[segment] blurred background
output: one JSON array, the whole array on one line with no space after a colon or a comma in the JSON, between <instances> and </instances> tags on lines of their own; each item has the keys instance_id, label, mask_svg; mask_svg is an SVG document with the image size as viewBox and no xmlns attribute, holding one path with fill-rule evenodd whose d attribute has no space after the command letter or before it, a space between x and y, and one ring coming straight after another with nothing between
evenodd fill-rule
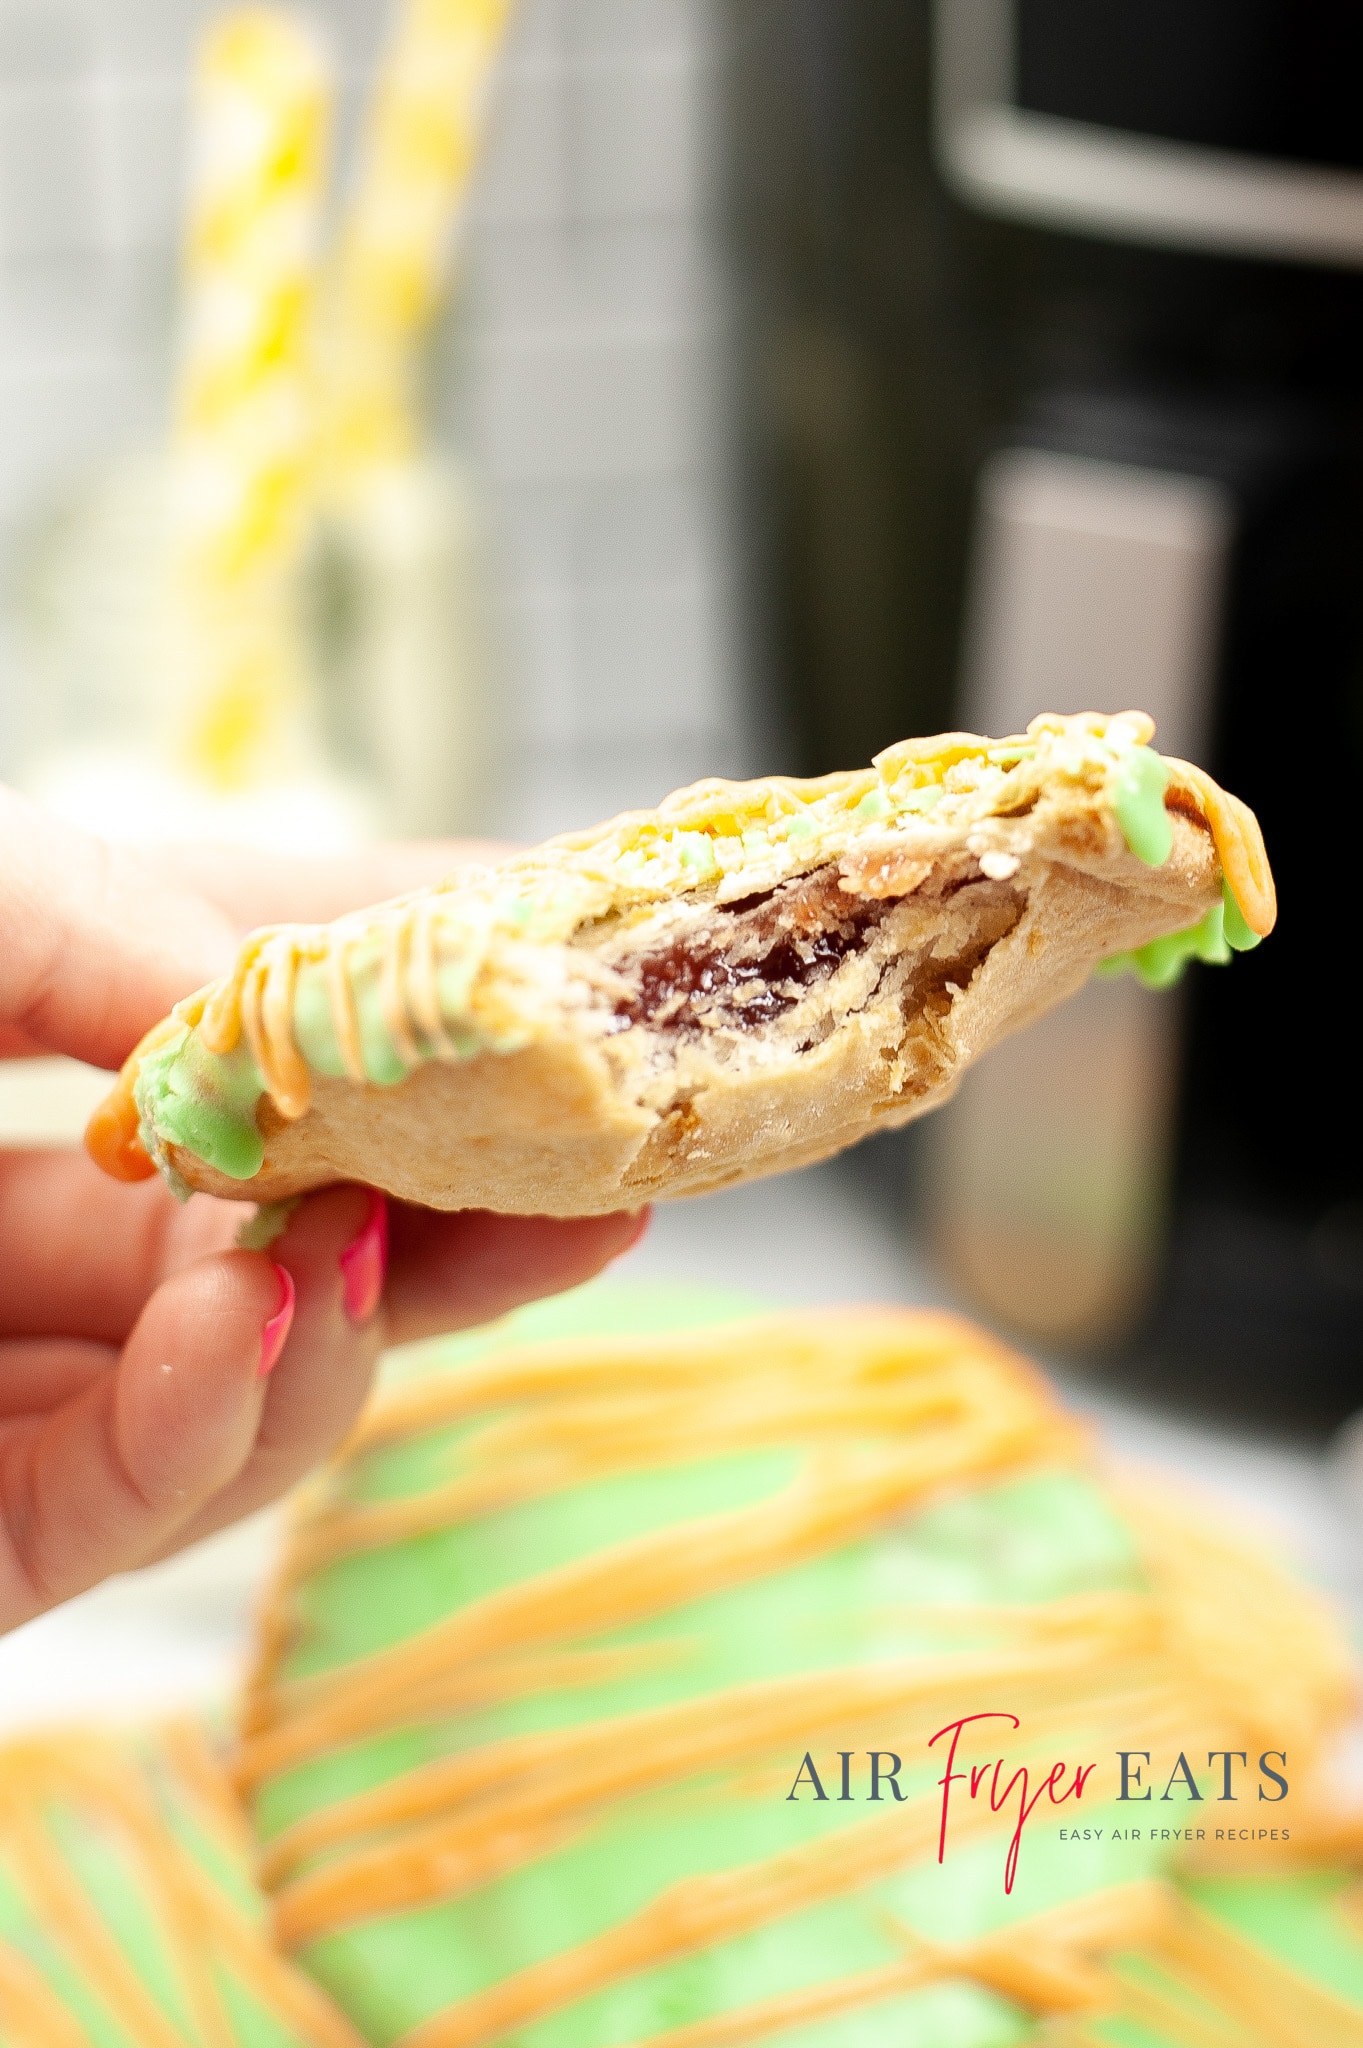
<instances>
[{"instance_id":1,"label":"blurred background","mask_svg":"<svg viewBox=\"0 0 1363 2048\"><path fill-rule=\"evenodd\" d=\"M194 0L0 0L0 773L68 815L140 837L186 832L324 847L380 831L541 835L646 802L701 774L846 767L907 732L1017 729L1040 709L1148 707L1167 751L1195 756L1258 809L1278 876L1283 917L1270 945L1163 994L1108 981L988 1059L942 1115L813 1173L660 1214L633 1273L692 1272L792 1298L949 1298L1033 1345L1116 1430L1285 1513L1318 1571L1357 1592L1347 1529L1363 1495L1363 1201L1357 1037L1334 897L1349 863L1363 736L1363 14L1335 0L559 0L320 0L305 9L228 9ZM0 1122L12 1143L71 1134L99 1081L47 1061L2 1076Z\"/></svg>"}]
</instances>

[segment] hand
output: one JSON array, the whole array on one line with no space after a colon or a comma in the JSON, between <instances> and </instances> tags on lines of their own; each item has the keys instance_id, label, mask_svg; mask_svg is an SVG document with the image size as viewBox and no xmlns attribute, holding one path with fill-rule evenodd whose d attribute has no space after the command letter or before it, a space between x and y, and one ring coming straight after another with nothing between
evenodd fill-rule
<instances>
[{"instance_id":1,"label":"hand","mask_svg":"<svg viewBox=\"0 0 1363 2048\"><path fill-rule=\"evenodd\" d=\"M563 1221L421 1211L348 1186L311 1194L267 1253L231 1249L247 1207L198 1195L182 1208L159 1180L125 1187L106 1179L80 1152L0 1152L0 1629L12 1627L110 1575L165 1555L276 1497L340 1441L364 1400L380 1350L389 1343L477 1323L586 1279L637 1239L644 1219L630 1216ZM21 799L0 790L0 1058L59 1052L113 1068L176 1000L227 969L242 931L274 919L324 919L438 877L471 851L451 844L392 847L328 863L179 848L171 855L119 849L61 827Z\"/></svg>"}]
</instances>

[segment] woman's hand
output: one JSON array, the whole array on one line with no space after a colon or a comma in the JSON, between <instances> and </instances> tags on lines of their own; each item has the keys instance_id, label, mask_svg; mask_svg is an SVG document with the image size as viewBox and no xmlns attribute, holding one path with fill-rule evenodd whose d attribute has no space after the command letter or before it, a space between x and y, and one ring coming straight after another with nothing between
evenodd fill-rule
<instances>
[{"instance_id":1,"label":"woman's hand","mask_svg":"<svg viewBox=\"0 0 1363 2048\"><path fill-rule=\"evenodd\" d=\"M271 1500L325 1455L351 1426L385 1344L473 1324L588 1278L637 1239L643 1219L624 1215L572 1222L418 1210L348 1186L308 1196L266 1253L231 1249L246 1208L199 1195L182 1209L159 1181L120 1187L77 1152L0 1152L0 1628L11 1627L114 1573L158 1558ZM328 917L438 877L470 850L449 845L387 848L328 864L214 852L132 853L71 832L0 790L0 1056L62 1053L113 1068L176 1000L227 969L242 931L266 921Z\"/></svg>"}]
</instances>

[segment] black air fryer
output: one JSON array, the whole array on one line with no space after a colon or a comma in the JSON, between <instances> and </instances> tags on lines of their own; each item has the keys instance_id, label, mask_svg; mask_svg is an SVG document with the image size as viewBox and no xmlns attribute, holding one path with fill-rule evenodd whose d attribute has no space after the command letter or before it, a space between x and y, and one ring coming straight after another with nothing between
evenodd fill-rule
<instances>
[{"instance_id":1,"label":"black air fryer","mask_svg":"<svg viewBox=\"0 0 1363 2048\"><path fill-rule=\"evenodd\" d=\"M1259 811L1280 887L1279 931L1227 970L1196 969L1174 997L1108 982L994 1053L907 1146L920 1214L965 1293L1036 1340L1119 1357L1123 1371L1203 1404L1324 1429L1363 1403L1363 1101L1347 937L1349 864L1363 765L1363 8L1314 0L942 0L936 10L875 0L790 0L739 16L733 56L733 199L749 302L748 446L762 652L797 767L841 766L910 729L1014 730L1040 709L1150 708L1166 751L1195 756Z\"/></svg>"}]
</instances>

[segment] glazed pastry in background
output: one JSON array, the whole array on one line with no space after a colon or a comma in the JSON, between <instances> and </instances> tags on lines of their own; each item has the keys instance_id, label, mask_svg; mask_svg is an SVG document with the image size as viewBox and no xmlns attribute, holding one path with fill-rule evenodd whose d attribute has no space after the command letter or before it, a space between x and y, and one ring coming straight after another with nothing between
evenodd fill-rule
<instances>
[{"instance_id":1,"label":"glazed pastry in background","mask_svg":"<svg viewBox=\"0 0 1363 2048\"><path fill-rule=\"evenodd\" d=\"M0 1746L0 2039L7 2048L248 2048L364 2048L352 2026L324 1995L271 1945L251 1871L250 1844L239 1807L212 1751L197 1727L184 1723L132 1743L91 1730L38 1735Z\"/></svg>"},{"instance_id":2,"label":"glazed pastry in background","mask_svg":"<svg viewBox=\"0 0 1363 2048\"><path fill-rule=\"evenodd\" d=\"M997 742L962 734L900 744L866 770L818 780L699 784L662 804L325 927L288 926L255 934L227 980L187 1000L139 1046L88 1134L93 1155L114 1174L136 1178L159 1166L174 1185L270 1203L339 1179L366 1181L428 1206L567 1215L628 1208L815 1160L945 1100L968 1063L1008 1031L1072 993L1100 961L1162 943L1212 959L1257 942L1275 920L1272 880L1254 816L1197 769L1156 755L1145 716L1038 718L1024 737Z\"/></svg>"},{"instance_id":3,"label":"glazed pastry in background","mask_svg":"<svg viewBox=\"0 0 1363 2048\"><path fill-rule=\"evenodd\" d=\"M1363 1955L1346 1874L1327 1860L1359 1849L1321 1760L1351 1711L1354 1679L1342 1634L1312 1594L1178 1505L1099 1481L1081 1430L1027 1365L969 1326L939 1313L850 1309L710 1322L704 1297L596 1288L418 1353L299 1511L250 1688L237 1776L254 1809L279 1940L383 2048L736 2048L763 2041L809 2048L1012 2048L1044 2016L1048 2041L1313 2048L1363 2041ZM968 1758L1097 1760L1111 1781L1118 1747L1169 1760L1184 1745L1291 1753L1292 1849L1226 1852L1207 1840L1197 1866L1169 1841L1113 1842L1112 1825L1152 1811L1110 1805L1116 1784L1029 1827L1005 1892L1012 1811L959 1799L938 1866L941 1754L925 1738L958 1715L1007 1709L1023 1724L1002 1746L983 1736ZM867 1801L867 1751L892 1752L901 1800ZM829 1796L789 1795L807 1751ZM1102 1841L1061 1844L1060 1821L1107 1824ZM854 1799L838 1798L841 1753L852 1756ZM1195 1808L1256 1822L1269 1808ZM1103 2032L1117 2017L1152 2033Z\"/></svg>"}]
</instances>

